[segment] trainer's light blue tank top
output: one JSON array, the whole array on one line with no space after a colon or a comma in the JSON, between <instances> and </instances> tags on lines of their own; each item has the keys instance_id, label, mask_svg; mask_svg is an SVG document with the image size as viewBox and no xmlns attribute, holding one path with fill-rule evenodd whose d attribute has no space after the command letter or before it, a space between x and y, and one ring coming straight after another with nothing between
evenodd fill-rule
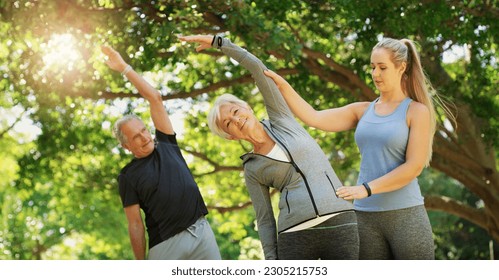
<instances>
[{"instance_id":1,"label":"trainer's light blue tank top","mask_svg":"<svg viewBox=\"0 0 499 280\"><path fill-rule=\"evenodd\" d=\"M392 113L387 115L377 115L374 109L374 104L379 100L377 99L370 104L368 108L358 123L355 133L355 139L361 154L361 163L359 176L357 184L360 185L364 182L368 182L381 177L405 162L406 152L409 134L409 128L407 125L406 117L409 105L412 100L409 97L402 101ZM384 211L400 209L416 206L424 204L424 199L421 193L417 178L416 178L407 185L395 191L378 194L374 194L370 197L354 201L355 209L361 211Z\"/></svg>"}]
</instances>

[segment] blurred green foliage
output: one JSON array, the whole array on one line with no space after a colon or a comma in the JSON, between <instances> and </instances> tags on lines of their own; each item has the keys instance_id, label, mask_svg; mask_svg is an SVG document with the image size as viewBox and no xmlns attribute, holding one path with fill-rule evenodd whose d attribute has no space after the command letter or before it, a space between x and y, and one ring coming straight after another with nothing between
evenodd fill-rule
<instances>
[{"instance_id":1,"label":"blurred green foliage","mask_svg":"<svg viewBox=\"0 0 499 280\"><path fill-rule=\"evenodd\" d=\"M112 123L124 113L133 112L148 120L147 106L128 82L105 66L99 46L105 43L115 47L137 71L142 72L164 94L166 110L183 121L175 124L180 144L210 209L209 220L214 230L224 259L259 259L263 257L251 204L244 184L240 156L251 148L244 143L225 141L210 134L206 121L206 112L214 96L228 91L250 102L259 118L266 118L261 99L246 71L213 49L197 54L193 47L179 42L176 34L224 33L262 59L270 69L289 71L288 80L315 108L321 109L342 106L354 101L370 99L374 93L369 70L370 50L381 36L408 37L421 44L423 63L437 89L446 97L468 111L460 112L471 117L477 134L458 135L461 142L472 139L492 155L492 161L479 162L497 178L497 148L499 144L497 114L499 110L497 57L498 7L494 1L359 1L241 0L188 1L180 0L158 1L121 0L63 1L0 1L0 252L0 259L132 259L133 255L129 244L126 222L117 190L117 174L132 157L118 146L111 133ZM492 234L468 221L444 212L429 211L435 235L437 259L489 259L492 251L497 257L498 245ZM351 132L334 134L308 129L320 144L340 177L347 185L356 183L359 155ZM482 210L488 207L477 188L457 181L453 173L433 168L422 173L420 181L424 194L450 197L469 207ZM499 187L493 179L488 188L497 206ZM444 56L460 49L465 54L444 62ZM309 49L322 54L322 58L311 61ZM498 223L498 213L483 212ZM339 65L330 67L331 60Z\"/></svg>"}]
</instances>

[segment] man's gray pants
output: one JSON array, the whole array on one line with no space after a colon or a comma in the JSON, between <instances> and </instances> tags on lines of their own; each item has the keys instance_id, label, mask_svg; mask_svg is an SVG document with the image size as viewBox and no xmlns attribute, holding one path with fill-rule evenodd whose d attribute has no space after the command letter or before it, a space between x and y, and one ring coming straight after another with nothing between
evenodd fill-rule
<instances>
[{"instance_id":1,"label":"man's gray pants","mask_svg":"<svg viewBox=\"0 0 499 280\"><path fill-rule=\"evenodd\" d=\"M195 223L185 230L151 248L149 252L148 259L153 260L220 260L221 256L219 250L214 234L207 220L203 216L196 221Z\"/></svg>"}]
</instances>

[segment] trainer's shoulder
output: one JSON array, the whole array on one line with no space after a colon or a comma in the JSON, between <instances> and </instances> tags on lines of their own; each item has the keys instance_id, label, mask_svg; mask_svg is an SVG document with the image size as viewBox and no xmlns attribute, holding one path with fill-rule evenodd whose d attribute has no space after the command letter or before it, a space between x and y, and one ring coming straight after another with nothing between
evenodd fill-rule
<instances>
[{"instance_id":1,"label":"trainer's shoulder","mask_svg":"<svg viewBox=\"0 0 499 280\"><path fill-rule=\"evenodd\" d=\"M356 118L357 121L360 120L365 113L369 106L371 102L365 101L367 102L357 102L351 103L345 106Z\"/></svg>"},{"instance_id":2,"label":"trainer's shoulder","mask_svg":"<svg viewBox=\"0 0 499 280\"><path fill-rule=\"evenodd\" d=\"M428 107L422 103L418 102L413 100L409 105L408 112L409 115L420 116L425 116L430 114L430 111Z\"/></svg>"}]
</instances>

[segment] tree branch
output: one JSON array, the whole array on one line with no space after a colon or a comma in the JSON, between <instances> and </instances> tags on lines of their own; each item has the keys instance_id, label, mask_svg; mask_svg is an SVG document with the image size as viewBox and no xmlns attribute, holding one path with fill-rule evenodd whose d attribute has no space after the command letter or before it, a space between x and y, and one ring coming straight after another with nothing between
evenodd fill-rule
<instances>
[{"instance_id":1,"label":"tree branch","mask_svg":"<svg viewBox=\"0 0 499 280\"><path fill-rule=\"evenodd\" d=\"M492 193L490 192L494 189L487 187L485 180L478 174L472 174L466 167L462 167L458 165L452 160L448 160L445 155L441 155L437 153L434 156L431 163L431 167L436 169L453 178L457 180L467 187L470 191L474 193L478 196L483 200L487 202L491 197Z\"/></svg>"},{"instance_id":2,"label":"tree branch","mask_svg":"<svg viewBox=\"0 0 499 280\"><path fill-rule=\"evenodd\" d=\"M350 83L349 88L353 86L355 88L359 89L363 94L367 100L373 100L376 98L376 94L374 92L364 81L360 79L358 75L356 74L350 69L341 65L329 57L327 57L324 53L315 51L307 47L303 47L303 52L305 56L315 59L322 60L327 66L331 68L331 70L335 71L342 75Z\"/></svg>"},{"instance_id":3,"label":"tree branch","mask_svg":"<svg viewBox=\"0 0 499 280\"><path fill-rule=\"evenodd\" d=\"M24 110L19 117L17 117L15 121L8 127L2 131L0 133L0 138L3 138L5 134L9 132L16 124L20 122L22 118L26 111L27 110Z\"/></svg>"},{"instance_id":4,"label":"tree branch","mask_svg":"<svg viewBox=\"0 0 499 280\"><path fill-rule=\"evenodd\" d=\"M456 151L457 145L453 145L447 141L440 135L435 135L434 152L440 154L445 158L451 160L453 164L458 165L469 170L473 171L473 173L478 174L484 172L485 168L481 166L479 162L469 156L461 151Z\"/></svg>"},{"instance_id":5,"label":"tree branch","mask_svg":"<svg viewBox=\"0 0 499 280\"><path fill-rule=\"evenodd\" d=\"M228 212L233 211L237 211L242 210L252 205L251 199L250 201L233 206L226 207L216 206L209 206L208 204L207 208L210 210L215 210L222 214ZM277 189L273 189L270 191L270 195L271 197L275 195L278 191Z\"/></svg>"},{"instance_id":6,"label":"tree branch","mask_svg":"<svg viewBox=\"0 0 499 280\"><path fill-rule=\"evenodd\" d=\"M483 228L488 231L487 222L486 216L483 210L476 209L462 203L451 198L443 196L429 196L425 198L425 207L429 210L441 211L452 214L459 217L467 220Z\"/></svg>"},{"instance_id":7,"label":"tree branch","mask_svg":"<svg viewBox=\"0 0 499 280\"><path fill-rule=\"evenodd\" d=\"M192 155L209 163L214 168L212 171L200 174L193 174L193 176L197 177L201 177L207 175L213 174L217 172L230 171L243 171L243 167L241 166L228 166L220 165L216 162L207 157L205 154L199 152L188 150L184 148L180 148L184 151Z\"/></svg>"},{"instance_id":8,"label":"tree branch","mask_svg":"<svg viewBox=\"0 0 499 280\"><path fill-rule=\"evenodd\" d=\"M209 205L207 206L208 210L215 210L222 214L228 212L237 211L242 210L248 207L253 204L252 203L250 199L249 201L233 206L226 207L218 206L211 206Z\"/></svg>"},{"instance_id":9,"label":"tree branch","mask_svg":"<svg viewBox=\"0 0 499 280\"><path fill-rule=\"evenodd\" d=\"M188 92L181 92L181 91L166 95L162 95L162 100L167 101L165 100L180 99L193 98L200 95L204 93L212 92L222 88L226 88L231 86L235 84L240 84L249 83L254 81L250 74L231 80L226 80L211 84L203 88L199 89L194 89ZM117 93L106 91L102 91L97 93L97 99L104 99L111 100L123 98L142 98L137 94L133 94L121 92L122 93ZM276 71L279 75L285 76L299 73L298 69L281 69ZM86 98L95 98L93 93L78 93L77 96L82 96Z\"/></svg>"}]
</instances>

